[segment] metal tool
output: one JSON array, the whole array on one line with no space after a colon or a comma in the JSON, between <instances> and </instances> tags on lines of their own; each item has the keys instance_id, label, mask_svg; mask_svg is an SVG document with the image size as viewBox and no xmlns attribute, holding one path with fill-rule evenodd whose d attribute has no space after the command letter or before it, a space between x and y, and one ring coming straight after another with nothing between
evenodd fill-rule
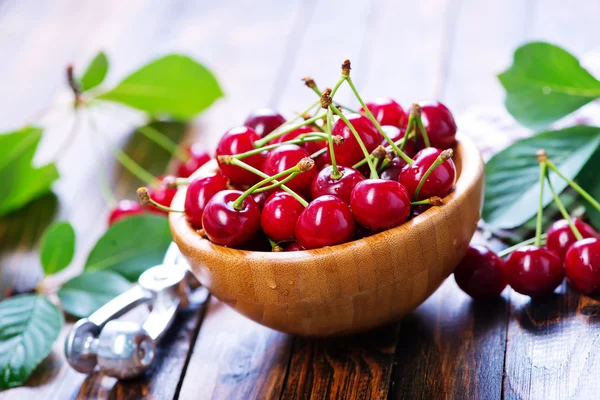
<instances>
[{"instance_id":1,"label":"metal tool","mask_svg":"<svg viewBox=\"0 0 600 400\"><path fill-rule=\"evenodd\" d=\"M163 264L148 269L140 276L137 285L110 301L87 318L79 320L73 327L65 341L65 354L70 365L77 371L88 374L98 366L100 371L107 375L121 379L133 378L143 373L152 364L158 342L173 322L177 312L190 304L190 295L192 290L201 286L189 271L187 264L174 243L168 249ZM142 324L117 319L136 307L144 304L150 306L151 311L146 321Z\"/></svg>"}]
</instances>

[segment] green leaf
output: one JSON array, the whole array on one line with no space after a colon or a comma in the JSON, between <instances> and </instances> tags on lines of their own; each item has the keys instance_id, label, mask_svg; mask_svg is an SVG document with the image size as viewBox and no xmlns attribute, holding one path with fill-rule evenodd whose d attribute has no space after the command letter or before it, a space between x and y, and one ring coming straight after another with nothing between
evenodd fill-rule
<instances>
[{"instance_id":1,"label":"green leaf","mask_svg":"<svg viewBox=\"0 0 600 400\"><path fill-rule=\"evenodd\" d=\"M200 112L209 107L212 103L223 95L222 91L215 77L205 66L186 56L173 54L165 56L150 63L128 76L113 89L99 96L98 99L113 101L121 103L155 115L165 115L184 120L190 119Z\"/></svg>"},{"instance_id":2,"label":"green leaf","mask_svg":"<svg viewBox=\"0 0 600 400\"><path fill-rule=\"evenodd\" d=\"M514 55L513 65L507 70L498 76L507 93L505 104L507 109L521 124L533 128L541 128L567 115L600 96L600 82L581 66L577 58L558 46L542 42L533 42L525 45L517 49Z\"/></svg>"},{"instance_id":3,"label":"green leaf","mask_svg":"<svg viewBox=\"0 0 600 400\"><path fill-rule=\"evenodd\" d=\"M577 178L577 182L595 199L600 201L600 180L598 176L600 169L600 147L590 159L582 171ZM596 229L600 229L600 211L596 210L589 202L582 198L579 201L585 206L586 215L589 217L592 224Z\"/></svg>"},{"instance_id":4,"label":"green leaf","mask_svg":"<svg viewBox=\"0 0 600 400\"><path fill-rule=\"evenodd\" d=\"M163 216L153 215L140 215L124 219L112 225L106 233L99 240L89 255L85 267L86 271L94 271L107 269L118 273L132 282L136 281L141 273L151 267L161 264L165 253L172 239L167 219Z\"/></svg>"},{"instance_id":5,"label":"green leaf","mask_svg":"<svg viewBox=\"0 0 600 400\"><path fill-rule=\"evenodd\" d=\"M131 287L131 283L115 272L105 271L85 272L73 278L64 284L58 291L58 296L65 311L72 315L80 318L87 317L113 298L119 295Z\"/></svg>"},{"instance_id":6,"label":"green leaf","mask_svg":"<svg viewBox=\"0 0 600 400\"><path fill-rule=\"evenodd\" d=\"M40 254L42 267L46 276L54 274L66 268L72 260L75 252L75 232L72 226L67 222L62 222L51 225L46 231L41 240L41 249Z\"/></svg>"},{"instance_id":7,"label":"green leaf","mask_svg":"<svg viewBox=\"0 0 600 400\"><path fill-rule=\"evenodd\" d=\"M55 341L58 337L63 325L63 317L61 312L43 296L37 295L20 295L0 302L0 389L6 389L22 385L41 361L49 354Z\"/></svg>"},{"instance_id":8,"label":"green leaf","mask_svg":"<svg viewBox=\"0 0 600 400\"><path fill-rule=\"evenodd\" d=\"M101 84L104 80L107 74L109 65L107 57L104 52L99 52L92 61L91 61L83 75L79 81L80 88L83 92L91 89Z\"/></svg>"},{"instance_id":9,"label":"green leaf","mask_svg":"<svg viewBox=\"0 0 600 400\"><path fill-rule=\"evenodd\" d=\"M538 149L545 149L550 158L565 176L575 178L600 145L600 128L585 126L575 126L563 130L543 132L534 136L516 142L490 159L486 165L486 175L485 196L482 217L488 223L498 228L513 228L519 226L525 222L537 212L539 192L539 168L535 154ZM552 184L559 193L568 185L555 174L551 173ZM544 205L549 204L553 197L548 189L544 197Z\"/></svg>"},{"instance_id":10,"label":"green leaf","mask_svg":"<svg viewBox=\"0 0 600 400\"><path fill-rule=\"evenodd\" d=\"M36 149L42 134L42 129L33 127L26 127L20 130L0 135L0 180L2 184L0 192L0 216L4 215L19 208L49 192L52 184L59 176L56 166L52 163L36 168L31 165Z\"/></svg>"}]
</instances>

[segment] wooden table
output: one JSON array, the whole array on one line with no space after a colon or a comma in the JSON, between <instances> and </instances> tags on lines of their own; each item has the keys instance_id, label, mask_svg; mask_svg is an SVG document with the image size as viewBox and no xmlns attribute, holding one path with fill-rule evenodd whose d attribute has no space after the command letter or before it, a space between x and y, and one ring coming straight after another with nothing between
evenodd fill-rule
<instances>
[{"instance_id":1,"label":"wooden table","mask_svg":"<svg viewBox=\"0 0 600 400\"><path fill-rule=\"evenodd\" d=\"M218 75L227 97L201 116L193 135L211 147L226 129L240 123L250 110L267 105L287 112L300 110L314 98L298 79L309 73L322 87L335 83L341 61L348 56L353 62L353 75L365 97L390 94L404 104L423 98L441 98L458 116L473 106L501 107L504 93L494 76L509 64L515 47L524 41L543 38L559 44L580 55L597 45L600 1L522 0L485 1L475 0L384 0L194 1L106 0L101 2L76 0L30 1L0 0L0 88L0 130L18 127L54 101L67 95L63 70L70 61L81 67L100 49L106 50L111 60L110 84L154 56L173 51L186 52L210 66ZM599 397L600 331L595 325L600 312L598 300L577 295L565 283L552 298L534 302L507 289L501 300L488 304L471 302L449 278L425 304L398 323L358 336L332 340L313 340L280 334L239 316L215 299L180 316L160 350L159 361L145 377L125 383L96 374L86 377L71 370L64 360L61 336L53 352L24 387L0 393L2 399L129 398L238 399L261 398L382 398L581 399ZM40 233L54 217L72 222L78 234L77 255L73 268L56 281L78 272L89 249L104 230L107 211L98 190L97 170L104 167L113 178L113 186L118 195L130 197L139 182L116 167L114 160L103 150L91 145L89 131L84 126L69 150L60 156L61 181L55 185L56 196L46 196L20 211L0 220L1 285L29 289L41 274L35 247ZM121 116L104 116L106 134L128 145L131 154L157 172L165 166L167 156L137 137L130 138ZM68 129L68 120L47 131L39 160L51 157ZM350 92L343 91L340 100L352 104Z\"/></svg>"}]
</instances>

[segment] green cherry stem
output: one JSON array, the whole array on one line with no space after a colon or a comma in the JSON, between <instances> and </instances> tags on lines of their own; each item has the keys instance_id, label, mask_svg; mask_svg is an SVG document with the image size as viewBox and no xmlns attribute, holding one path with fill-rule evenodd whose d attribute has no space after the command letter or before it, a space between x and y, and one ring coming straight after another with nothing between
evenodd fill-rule
<instances>
[{"instance_id":1,"label":"green cherry stem","mask_svg":"<svg viewBox=\"0 0 600 400\"><path fill-rule=\"evenodd\" d=\"M427 205L440 206L444 204L442 199L440 197L434 196L433 197L426 199L418 201L415 201L411 202L412 207L413 206L418 205Z\"/></svg>"},{"instance_id":2,"label":"green cherry stem","mask_svg":"<svg viewBox=\"0 0 600 400\"><path fill-rule=\"evenodd\" d=\"M314 160L308 157L299 161L297 165L274 175L268 177L259 182L252 186L243 193L239 198L234 201L233 206L236 210L241 210L243 207L243 203L246 198L252 194L258 189L266 184L273 182L280 178L284 177L291 174L297 174L302 173L309 170L314 167ZM278 181L275 184L281 187L282 181Z\"/></svg>"},{"instance_id":3,"label":"green cherry stem","mask_svg":"<svg viewBox=\"0 0 600 400\"><path fill-rule=\"evenodd\" d=\"M536 233L535 237L536 239L534 244L539 247L541 244L542 224L543 216L543 205L544 185L547 172L547 157L545 151L539 150L537 153L538 162L540 167L540 174L539 183L540 189L538 203L538 208L536 224Z\"/></svg>"},{"instance_id":4,"label":"green cherry stem","mask_svg":"<svg viewBox=\"0 0 600 400\"><path fill-rule=\"evenodd\" d=\"M321 114L316 116L315 116L304 121L303 122L286 129L282 131L277 131L277 129L261 139L254 142L254 147L258 149L264 147L267 143L284 135L302 127L312 124L325 116L325 114Z\"/></svg>"},{"instance_id":5,"label":"green cherry stem","mask_svg":"<svg viewBox=\"0 0 600 400\"><path fill-rule=\"evenodd\" d=\"M453 157L453 149L448 149L441 152L434 162L427 170L420 180L414 193L413 198L415 201L418 199L418 195L422 187L428 178L435 169L444 162Z\"/></svg>"},{"instance_id":6,"label":"green cherry stem","mask_svg":"<svg viewBox=\"0 0 600 400\"><path fill-rule=\"evenodd\" d=\"M140 187L136 191L141 204L143 205L147 205L149 204L158 209L162 211L166 212L185 213L181 210L176 210L158 203L151 198L148 191L147 187Z\"/></svg>"},{"instance_id":7,"label":"green cherry stem","mask_svg":"<svg viewBox=\"0 0 600 400\"><path fill-rule=\"evenodd\" d=\"M285 184L299 175L299 172L292 172L292 173L277 183L274 183L270 185L260 187L260 188L256 189L253 193L260 193L270 191L270 190L275 189Z\"/></svg>"},{"instance_id":8,"label":"green cherry stem","mask_svg":"<svg viewBox=\"0 0 600 400\"><path fill-rule=\"evenodd\" d=\"M369 166L370 172L370 178L375 179L379 177L376 169L371 158L369 153L360 136L354 127L344 115L334 106L330 105L329 107L333 112L337 114L339 118L343 121L350 130L354 136L358 143L366 159Z\"/></svg>"},{"instance_id":9,"label":"green cherry stem","mask_svg":"<svg viewBox=\"0 0 600 400\"><path fill-rule=\"evenodd\" d=\"M579 185L570 179L566 176L554 165L552 161L548 160L547 159L546 163L549 169L550 169L560 176L563 180L579 194L591 204L596 210L600 211L600 203L597 201L586 191Z\"/></svg>"},{"instance_id":10,"label":"green cherry stem","mask_svg":"<svg viewBox=\"0 0 600 400\"><path fill-rule=\"evenodd\" d=\"M509 247L497 253L498 257L502 258L508 255L514 251L524 246L529 245L535 244L537 240L537 237L533 237ZM547 235L543 234L540 236L542 244L545 244L545 239L546 241Z\"/></svg>"},{"instance_id":11,"label":"green cherry stem","mask_svg":"<svg viewBox=\"0 0 600 400\"><path fill-rule=\"evenodd\" d=\"M426 130L422 121L422 114L421 109L419 105L415 103L412 107L411 110L411 115L415 114L414 115L414 119L416 124L416 127L415 132L418 128L422 136L424 141L425 147L430 147L430 141ZM416 137L415 135L415 139L416 141Z\"/></svg>"},{"instance_id":12,"label":"green cherry stem","mask_svg":"<svg viewBox=\"0 0 600 400\"><path fill-rule=\"evenodd\" d=\"M331 179L336 180L342 178L342 174L338 169L336 160L335 156L333 139L332 130L332 117L333 119L331 107L327 106L326 127L326 133L328 137L328 144L331 163L332 171L330 175Z\"/></svg>"},{"instance_id":13,"label":"green cherry stem","mask_svg":"<svg viewBox=\"0 0 600 400\"><path fill-rule=\"evenodd\" d=\"M283 145L290 144L294 144L299 145L308 142L315 142L327 140L326 135L315 132L314 133L300 134L297 138L284 142L271 144L242 153L230 156L234 158L241 159L262 153L262 152L274 149Z\"/></svg>"},{"instance_id":14,"label":"green cherry stem","mask_svg":"<svg viewBox=\"0 0 600 400\"><path fill-rule=\"evenodd\" d=\"M145 125L137 128L136 130L145 136L145 137L173 155L175 157L181 161L184 162L188 161L189 157L184 153L180 149L178 145L163 133L154 128L149 125Z\"/></svg>"},{"instance_id":15,"label":"green cherry stem","mask_svg":"<svg viewBox=\"0 0 600 400\"><path fill-rule=\"evenodd\" d=\"M322 92L318 88L316 84L312 78L307 76L303 80L307 86L311 89L320 97L322 96ZM332 99L339 88L345 80L344 76L338 80L334 86L331 95ZM344 109L349 112L354 113L359 113L357 111L339 103L335 102L334 104Z\"/></svg>"},{"instance_id":16,"label":"green cherry stem","mask_svg":"<svg viewBox=\"0 0 600 400\"><path fill-rule=\"evenodd\" d=\"M228 161L229 164L237 166L255 174L264 179L270 178L270 176L259 170L247 164L240 160L234 158L230 158ZM305 207L308 207L308 202L292 190L285 185L281 185L280 188L292 196ZM227 159L228 155L220 159L222 160ZM277 180L273 180L274 183L279 183Z\"/></svg>"},{"instance_id":17,"label":"green cherry stem","mask_svg":"<svg viewBox=\"0 0 600 400\"><path fill-rule=\"evenodd\" d=\"M564 205L557 194L553 186L548 174L546 174L547 183L551 191L554 198L554 201L556 205L564 219L568 222L570 228L577 240L583 239L583 237L573 222Z\"/></svg>"}]
</instances>

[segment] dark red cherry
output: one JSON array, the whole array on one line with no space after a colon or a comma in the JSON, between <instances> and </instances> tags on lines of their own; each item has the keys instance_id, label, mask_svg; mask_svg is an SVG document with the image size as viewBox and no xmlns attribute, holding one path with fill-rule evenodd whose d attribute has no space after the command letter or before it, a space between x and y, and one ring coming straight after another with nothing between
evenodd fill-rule
<instances>
[{"instance_id":1,"label":"dark red cherry","mask_svg":"<svg viewBox=\"0 0 600 400\"><path fill-rule=\"evenodd\" d=\"M398 157L394 157L391 162L380 174L380 179L392 180L396 181L399 179L400 173L402 169L406 164L406 162Z\"/></svg>"},{"instance_id":2,"label":"dark red cherry","mask_svg":"<svg viewBox=\"0 0 600 400\"><path fill-rule=\"evenodd\" d=\"M295 233L296 223L300 214L301 214L305 207L297 201L293 196L285 192L278 192L271 195L266 201L261 214L261 225L263 230L267 236L276 242L295 240Z\"/></svg>"},{"instance_id":3,"label":"dark red cherry","mask_svg":"<svg viewBox=\"0 0 600 400\"><path fill-rule=\"evenodd\" d=\"M188 186L184 206L184 211L187 219L194 228L198 229L202 228L202 219L204 210L207 204L215 194L227 188L227 178L221 173L213 173L213 174L200 178L192 180Z\"/></svg>"},{"instance_id":4,"label":"dark red cherry","mask_svg":"<svg viewBox=\"0 0 600 400\"><path fill-rule=\"evenodd\" d=\"M390 138L393 143L405 137L405 130L392 126L381 126L384 131ZM408 140L403 150L405 154L412 158L416 154L416 150L414 138L410 140ZM386 147L390 144L384 139L381 144ZM399 144L398 147L402 147Z\"/></svg>"},{"instance_id":5,"label":"dark red cherry","mask_svg":"<svg viewBox=\"0 0 600 400\"><path fill-rule=\"evenodd\" d=\"M315 199L304 209L299 218L296 227L296 237L299 244L306 249L311 249L334 245L346 242L352 239L354 234L354 220L349 206L337 196L325 195Z\"/></svg>"},{"instance_id":6,"label":"dark red cherry","mask_svg":"<svg viewBox=\"0 0 600 400\"><path fill-rule=\"evenodd\" d=\"M566 276L572 286L580 292L587 295L600 291L600 240L596 238L587 238L576 242L568 249L564 262Z\"/></svg>"},{"instance_id":7,"label":"dark red cherry","mask_svg":"<svg viewBox=\"0 0 600 400\"><path fill-rule=\"evenodd\" d=\"M267 192L254 193L251 195L256 203L259 207L262 210L267 199L272 193L271 191L267 191Z\"/></svg>"},{"instance_id":8,"label":"dark red cherry","mask_svg":"<svg viewBox=\"0 0 600 400\"><path fill-rule=\"evenodd\" d=\"M243 126L254 129L259 136L264 136L270 133L285 122L285 118L274 110L267 108L262 108L251 113L246 119Z\"/></svg>"},{"instance_id":9,"label":"dark red cherry","mask_svg":"<svg viewBox=\"0 0 600 400\"><path fill-rule=\"evenodd\" d=\"M547 231L547 236L546 247L550 248L558 253L563 261L567 252L567 251L577 240L572 232L566 219L562 219L553 223ZM574 224L584 238L596 237L598 234L594 229L594 228L582 221L574 217L573 220Z\"/></svg>"},{"instance_id":10,"label":"dark red cherry","mask_svg":"<svg viewBox=\"0 0 600 400\"><path fill-rule=\"evenodd\" d=\"M437 167L429 176L421 188L418 197L419 200L426 199L434 196L443 197L451 191L454 185L456 176L456 170L453 160L449 159ZM438 149L430 147L422 150L417 153L414 158L414 163L411 165L407 165L401 170L399 179L400 183L404 185L412 197L415 192L420 180L428 169L436 160L442 151Z\"/></svg>"},{"instance_id":11,"label":"dark red cherry","mask_svg":"<svg viewBox=\"0 0 600 400\"><path fill-rule=\"evenodd\" d=\"M169 181L173 181L175 178L171 176L163 176L158 178L160 181L157 187L149 188L149 195L151 199L160 204L166 207L170 207L172 201L178 189L169 187L167 184ZM153 212L166 215L167 213L155 207L150 207L150 210Z\"/></svg>"},{"instance_id":12,"label":"dark red cherry","mask_svg":"<svg viewBox=\"0 0 600 400\"><path fill-rule=\"evenodd\" d=\"M290 242L286 244L283 246L283 250L287 252L294 251L301 251L305 250L298 242L294 241L295 242Z\"/></svg>"},{"instance_id":13,"label":"dark red cherry","mask_svg":"<svg viewBox=\"0 0 600 400\"><path fill-rule=\"evenodd\" d=\"M203 213L202 224L205 233L211 242L225 246L234 247L238 247L250 241L258 232L260 225L260 210L258 206L250 196L244 199L241 210L234 209L233 203L242 195L242 191L232 190L223 190L214 195L207 204Z\"/></svg>"},{"instance_id":14,"label":"dark red cherry","mask_svg":"<svg viewBox=\"0 0 600 400\"><path fill-rule=\"evenodd\" d=\"M374 232L385 230L399 225L409 218L411 205L409 193L406 190L399 182L380 179L367 179L357 184L351 194L350 201L350 207L355 218L358 223L363 226Z\"/></svg>"},{"instance_id":15,"label":"dark red cherry","mask_svg":"<svg viewBox=\"0 0 600 400\"><path fill-rule=\"evenodd\" d=\"M507 285L504 275L504 261L493 252L486 247L481 245L475 245L469 247L465 256L456 268L454 272L454 277L459 287L467 294L475 299L488 299L498 297Z\"/></svg>"},{"instance_id":16,"label":"dark red cherry","mask_svg":"<svg viewBox=\"0 0 600 400\"><path fill-rule=\"evenodd\" d=\"M191 145L186 147L185 151L189 158L186 162L177 161L177 176L186 178L188 177L199 168L208 162L211 158L210 154L208 153L200 143L195 143Z\"/></svg>"},{"instance_id":17,"label":"dark red cherry","mask_svg":"<svg viewBox=\"0 0 600 400\"><path fill-rule=\"evenodd\" d=\"M272 176L295 166L304 158L309 157L309 153L304 149L296 145L290 144L286 144L278 147L269 152L266 158L263 166L263 170L267 175ZM304 193L308 193L312 182L317 173L316 169L314 168L300 174L285 184L292 190Z\"/></svg>"},{"instance_id":18,"label":"dark red cherry","mask_svg":"<svg viewBox=\"0 0 600 400\"><path fill-rule=\"evenodd\" d=\"M397 102L390 98L380 97L371 102L367 102L366 105L380 125L389 125L401 128L405 128L407 124L408 116L404 110ZM362 107L360 111L365 111Z\"/></svg>"},{"instance_id":19,"label":"dark red cherry","mask_svg":"<svg viewBox=\"0 0 600 400\"><path fill-rule=\"evenodd\" d=\"M334 151L337 164L350 167L365 157L355 137L343 120L339 119L334 125L332 130L332 134L341 136L344 140L343 144L334 146ZM381 135L371 121L365 116L358 114L350 114L346 117L355 129L365 145L366 149L370 153L381 143L382 139ZM329 153L326 154L327 163L331 164Z\"/></svg>"},{"instance_id":20,"label":"dark red cherry","mask_svg":"<svg viewBox=\"0 0 600 400\"><path fill-rule=\"evenodd\" d=\"M421 108L422 115L421 118L430 140L430 145L437 148L444 149L450 148L454 146L457 127L451 112L449 110L444 104L436 101L423 101L418 103Z\"/></svg>"},{"instance_id":21,"label":"dark red cherry","mask_svg":"<svg viewBox=\"0 0 600 400\"><path fill-rule=\"evenodd\" d=\"M216 152L217 157L223 155L232 155L244 153L255 149L253 142L259 140L260 136L252 129L247 127L239 127L237 128L232 128L223 135L218 144ZM229 178L233 184L240 185L251 185L258 182L260 179L257 175L238 166L223 164L219 162L220 171ZM242 161L261 171L264 162L265 154L259 154L244 158Z\"/></svg>"},{"instance_id":22,"label":"dark red cherry","mask_svg":"<svg viewBox=\"0 0 600 400\"><path fill-rule=\"evenodd\" d=\"M414 218L422 214L426 211L432 207L433 206L426 204L422 204L424 205L419 205L412 207L411 213L411 217Z\"/></svg>"},{"instance_id":23,"label":"dark red cherry","mask_svg":"<svg viewBox=\"0 0 600 400\"><path fill-rule=\"evenodd\" d=\"M348 204L350 201L350 195L356 184L364 180L365 178L359 171L353 168L340 166L338 168L342 175L339 179L332 179L331 174L333 170L331 166L324 167L314 179L311 187L312 197L316 198L323 195L333 195L338 197Z\"/></svg>"},{"instance_id":24,"label":"dark red cherry","mask_svg":"<svg viewBox=\"0 0 600 400\"><path fill-rule=\"evenodd\" d=\"M119 220L135 215L143 214L145 210L139 202L130 200L120 200L110 213L108 221L110 227Z\"/></svg>"},{"instance_id":25,"label":"dark red cherry","mask_svg":"<svg viewBox=\"0 0 600 400\"><path fill-rule=\"evenodd\" d=\"M551 294L562 281L564 277L564 271L562 263L559 256L555 251L544 247L530 246L524 246L511 253L506 260L504 272L508 283L513 289L519 293L532 297L541 296Z\"/></svg>"}]
</instances>

